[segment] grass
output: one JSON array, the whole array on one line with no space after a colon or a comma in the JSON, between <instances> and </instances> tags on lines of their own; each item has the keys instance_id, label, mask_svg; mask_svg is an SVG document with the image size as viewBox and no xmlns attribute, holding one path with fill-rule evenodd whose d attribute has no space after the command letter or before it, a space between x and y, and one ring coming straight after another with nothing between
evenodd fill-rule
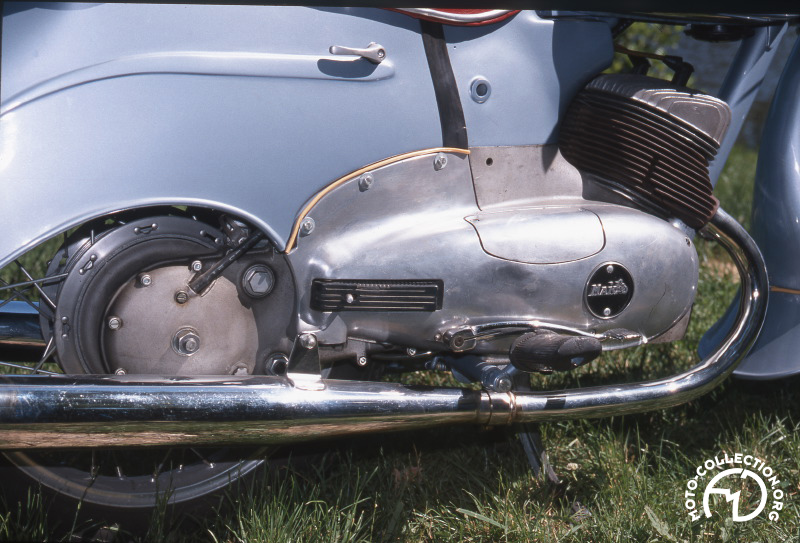
<instances>
[{"instance_id":1,"label":"grass","mask_svg":"<svg viewBox=\"0 0 800 543\"><path fill-rule=\"evenodd\" d=\"M631 416L543 424L541 430L551 461L563 482L555 487L532 475L521 446L508 430L465 427L398 435L377 436L321 445L329 453L308 467L265 473L223 496L210 515L173 518L161 511L155 514L145 534L135 537L144 541L281 542L438 542L442 541L507 542L601 542L634 541L706 542L795 541L800 539L800 517L797 498L800 481L800 404L794 380L759 387L751 383L730 381L704 397L677 408ZM700 336L724 310L736 290L735 271L717 249L697 239L702 265L699 287L700 297L685 341L615 354L569 375L535 379L537 386L572 386L610 379L620 381L668 375L697 362L694 347ZM703 460L725 453L750 453L767 460L779 475L785 503L778 522L769 521L764 515L742 524L718 515L692 523L684 507L686 483ZM54 530L54 517L46 515L48 501L33 491L24 502L8 504L0 518L0 540L70 539L69 529ZM728 211L747 224L756 153L738 148L723 174L717 193ZM121 525L119 540L135 527ZM86 525L64 518L68 524L84 529ZM718 503L720 512L731 510Z\"/></svg>"}]
</instances>

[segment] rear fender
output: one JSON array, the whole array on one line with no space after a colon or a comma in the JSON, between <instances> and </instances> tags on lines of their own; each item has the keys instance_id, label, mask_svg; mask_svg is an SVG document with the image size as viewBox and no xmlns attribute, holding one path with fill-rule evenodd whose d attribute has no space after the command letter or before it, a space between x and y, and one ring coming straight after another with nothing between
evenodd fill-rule
<instances>
[{"instance_id":1,"label":"rear fender","mask_svg":"<svg viewBox=\"0 0 800 543\"><path fill-rule=\"evenodd\" d=\"M6 9L3 20L2 101L0 108L0 215L5 230L0 238L0 267L40 242L81 223L118 210L168 204L211 207L238 216L265 231L279 248L284 248L299 210L311 196L332 181L366 164L410 151L441 146L442 137L435 95L417 20L392 11L364 9L313 9L296 7L126 4L80 5L78 10L62 4L38 4L32 9ZM378 65L353 55L333 56L327 50L332 45L363 47L372 40L386 47L387 59Z\"/></svg>"}]
</instances>

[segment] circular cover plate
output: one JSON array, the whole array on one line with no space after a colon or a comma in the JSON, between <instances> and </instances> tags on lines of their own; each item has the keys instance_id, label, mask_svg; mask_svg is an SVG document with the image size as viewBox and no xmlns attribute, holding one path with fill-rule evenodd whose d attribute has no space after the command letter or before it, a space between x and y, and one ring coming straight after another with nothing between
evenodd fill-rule
<instances>
[{"instance_id":1,"label":"circular cover plate","mask_svg":"<svg viewBox=\"0 0 800 543\"><path fill-rule=\"evenodd\" d=\"M631 274L620 264L613 262L607 262L598 267L590 277L585 290L584 297L587 307L593 315L602 318L612 318L621 313L629 304L634 292L634 284Z\"/></svg>"}]
</instances>

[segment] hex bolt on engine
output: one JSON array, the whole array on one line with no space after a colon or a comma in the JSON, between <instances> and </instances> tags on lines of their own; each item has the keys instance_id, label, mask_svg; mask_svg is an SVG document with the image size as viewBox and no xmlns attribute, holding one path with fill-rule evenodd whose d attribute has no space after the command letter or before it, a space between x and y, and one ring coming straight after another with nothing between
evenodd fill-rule
<instances>
[{"instance_id":1,"label":"hex bolt on engine","mask_svg":"<svg viewBox=\"0 0 800 543\"><path fill-rule=\"evenodd\" d=\"M275 283L275 276L273 272L268 266L261 264L256 264L247 269L244 274L242 280L242 288L250 297L257 298L265 297L273 290Z\"/></svg>"}]
</instances>

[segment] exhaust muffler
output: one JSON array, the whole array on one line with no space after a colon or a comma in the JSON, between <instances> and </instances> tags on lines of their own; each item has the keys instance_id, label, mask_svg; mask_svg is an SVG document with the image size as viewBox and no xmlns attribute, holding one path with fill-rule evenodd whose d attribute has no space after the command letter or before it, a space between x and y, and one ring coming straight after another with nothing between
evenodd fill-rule
<instances>
[{"instance_id":1,"label":"exhaust muffler","mask_svg":"<svg viewBox=\"0 0 800 543\"><path fill-rule=\"evenodd\" d=\"M376 382L325 381L294 374L287 377L159 377L135 375L123 376L3 376L0 380L0 449L177 445L284 443L371 432L416 429L454 423L497 425L631 413L674 406L706 393L729 375L755 342L766 314L768 282L765 266L758 248L743 228L721 209L704 230L728 250L739 270L741 281L738 314L734 325L718 349L688 371L668 378L639 383L549 392L494 392L454 388L435 388Z\"/></svg>"}]
</instances>

